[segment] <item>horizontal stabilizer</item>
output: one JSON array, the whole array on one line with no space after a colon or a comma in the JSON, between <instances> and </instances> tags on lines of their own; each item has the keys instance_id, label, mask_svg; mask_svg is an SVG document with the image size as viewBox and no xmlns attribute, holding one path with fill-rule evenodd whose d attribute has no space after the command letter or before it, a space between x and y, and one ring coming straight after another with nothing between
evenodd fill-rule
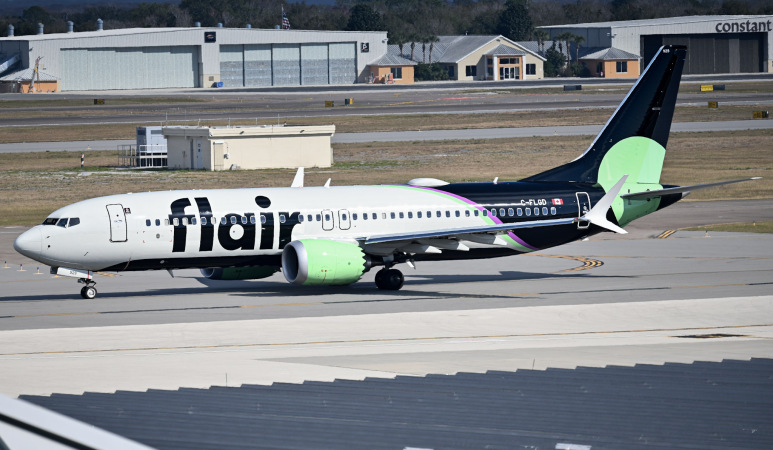
<instances>
[{"instance_id":1,"label":"horizontal stabilizer","mask_svg":"<svg viewBox=\"0 0 773 450\"><path fill-rule=\"evenodd\" d=\"M761 177L753 177L750 178L719 182L669 188L651 191L647 191L621 195L620 197L624 199L643 199L652 198L681 193L685 196L692 191L702 189L729 184L761 179Z\"/></svg>"},{"instance_id":2,"label":"horizontal stabilizer","mask_svg":"<svg viewBox=\"0 0 773 450\"><path fill-rule=\"evenodd\" d=\"M603 228L621 234L627 234L627 231L617 225L612 223L606 219L607 212L611 206L628 177L628 175L624 175L596 204L591 210L578 220L584 220Z\"/></svg>"}]
</instances>

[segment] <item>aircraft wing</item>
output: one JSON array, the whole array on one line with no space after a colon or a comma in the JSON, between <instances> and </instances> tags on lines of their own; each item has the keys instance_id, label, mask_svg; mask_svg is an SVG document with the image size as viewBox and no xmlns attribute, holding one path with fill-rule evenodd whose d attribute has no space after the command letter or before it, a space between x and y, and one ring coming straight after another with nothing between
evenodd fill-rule
<instances>
[{"instance_id":1,"label":"aircraft wing","mask_svg":"<svg viewBox=\"0 0 773 450\"><path fill-rule=\"evenodd\" d=\"M643 199L659 197L667 195L682 193L683 197L695 190L718 186L735 183L761 179L761 177L754 177L750 178L742 179L728 181L676 187L650 191L620 195L621 198L626 199Z\"/></svg>"},{"instance_id":2,"label":"aircraft wing","mask_svg":"<svg viewBox=\"0 0 773 450\"><path fill-rule=\"evenodd\" d=\"M442 238L458 238L486 243L499 244L505 243L495 234L521 229L570 224L583 220L617 233L624 234L628 232L607 220L606 215L613 201L619 193L628 176L624 175L596 204L593 208L580 218L574 217L544 220L532 220L522 222L471 227L433 230L416 233L406 233L386 234L363 237L356 239L364 245L374 244L399 243L400 248L415 242L427 246L426 240L435 238L434 244L438 244L437 239ZM480 239L486 235L488 235L488 239Z\"/></svg>"},{"instance_id":3,"label":"aircraft wing","mask_svg":"<svg viewBox=\"0 0 773 450\"><path fill-rule=\"evenodd\" d=\"M496 233L511 231L518 229L540 227L575 223L579 219L575 218L565 218L563 219L539 220L533 221L492 225L476 227L444 229L440 230L435 230L418 233L388 234L378 235L359 238L357 240L365 244L372 244L411 240L435 238L452 238L462 235Z\"/></svg>"}]
</instances>

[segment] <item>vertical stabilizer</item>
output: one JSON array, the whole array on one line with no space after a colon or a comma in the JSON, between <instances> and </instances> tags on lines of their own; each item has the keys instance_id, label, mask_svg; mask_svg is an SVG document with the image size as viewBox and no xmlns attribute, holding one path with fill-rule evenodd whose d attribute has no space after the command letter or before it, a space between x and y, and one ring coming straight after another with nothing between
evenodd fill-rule
<instances>
[{"instance_id":1,"label":"vertical stabilizer","mask_svg":"<svg viewBox=\"0 0 773 450\"><path fill-rule=\"evenodd\" d=\"M577 182L606 185L615 183L624 174L631 174L630 183L658 183L665 149L667 143L687 47L670 45L661 47L643 73L597 137L582 156L569 163L527 178L522 181L539 182Z\"/></svg>"}]
</instances>

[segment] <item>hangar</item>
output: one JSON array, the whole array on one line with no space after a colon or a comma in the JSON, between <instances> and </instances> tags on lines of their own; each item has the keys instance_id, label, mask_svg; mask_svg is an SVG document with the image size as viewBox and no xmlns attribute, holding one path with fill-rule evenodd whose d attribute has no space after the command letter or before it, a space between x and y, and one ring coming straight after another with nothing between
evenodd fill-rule
<instances>
[{"instance_id":1,"label":"hangar","mask_svg":"<svg viewBox=\"0 0 773 450\"><path fill-rule=\"evenodd\" d=\"M161 88L321 85L348 84L367 80L366 69L369 63L386 53L386 32L359 32L234 28L141 28L44 34L0 38L0 69L6 61L14 61L0 76L31 68L40 56L40 70L59 80L61 91Z\"/></svg>"},{"instance_id":2,"label":"hangar","mask_svg":"<svg viewBox=\"0 0 773 450\"><path fill-rule=\"evenodd\" d=\"M721 15L717 16L694 16L626 21L559 25L542 27L553 39L566 32L581 36L585 39L581 47L594 47L596 51L606 49L641 56L641 64L647 64L660 46L667 44L686 45L689 49L684 69L684 74L743 73L765 72L773 74L773 15Z\"/></svg>"}]
</instances>

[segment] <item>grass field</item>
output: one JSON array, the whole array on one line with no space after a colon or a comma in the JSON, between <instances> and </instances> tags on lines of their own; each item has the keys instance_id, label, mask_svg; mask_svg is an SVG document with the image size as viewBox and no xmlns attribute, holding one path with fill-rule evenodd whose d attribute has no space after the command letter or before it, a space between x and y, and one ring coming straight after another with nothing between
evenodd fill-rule
<instances>
[{"instance_id":1,"label":"grass field","mask_svg":"<svg viewBox=\"0 0 773 450\"><path fill-rule=\"evenodd\" d=\"M29 225L39 223L52 211L67 204L96 196L130 192L183 189L289 186L295 170L247 170L222 172L116 169L117 159L114 151L86 152L86 169L80 170L80 155L72 152L55 152L0 154L0 191L4 200L0 206L0 225ZM330 177L333 185L403 183L415 177L436 177L452 182L518 179L572 160L582 152L592 140L591 136L566 137L448 141L394 142L334 145L335 165L329 169L307 169L306 185L322 185ZM698 191L688 198L695 200L772 198L773 191L773 130L736 132L680 133L672 135L661 180L665 183L685 185L763 175L763 180Z\"/></svg>"}]
</instances>

